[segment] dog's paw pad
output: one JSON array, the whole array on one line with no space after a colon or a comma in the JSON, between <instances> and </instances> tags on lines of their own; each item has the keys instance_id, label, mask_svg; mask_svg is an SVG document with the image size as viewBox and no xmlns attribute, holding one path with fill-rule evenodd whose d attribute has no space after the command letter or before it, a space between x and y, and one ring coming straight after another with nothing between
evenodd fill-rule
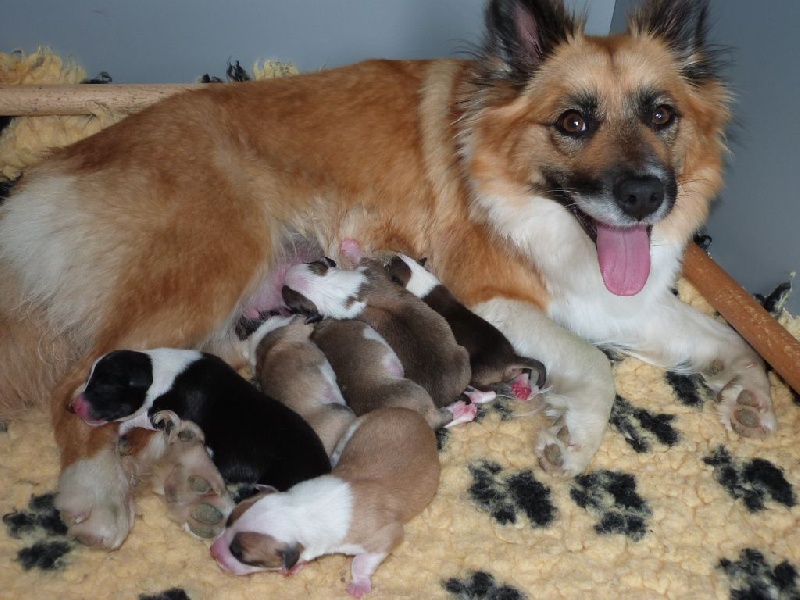
<instances>
[{"instance_id":1,"label":"dog's paw pad","mask_svg":"<svg viewBox=\"0 0 800 600\"><path fill-rule=\"evenodd\" d=\"M733 384L723 389L720 395L720 404L719 411L721 419L725 425L741 436L759 439L767 437L776 430L777 424L770 402L748 389L742 389L741 385Z\"/></svg>"},{"instance_id":2,"label":"dog's paw pad","mask_svg":"<svg viewBox=\"0 0 800 600\"><path fill-rule=\"evenodd\" d=\"M219 525L227 516L218 508L206 502L201 502L190 512L190 516L197 522L207 525Z\"/></svg>"},{"instance_id":3,"label":"dog's paw pad","mask_svg":"<svg viewBox=\"0 0 800 600\"><path fill-rule=\"evenodd\" d=\"M187 478L187 481L189 488L192 491L200 495L204 495L212 491L212 485L204 478L196 475L192 475Z\"/></svg>"},{"instance_id":4,"label":"dog's paw pad","mask_svg":"<svg viewBox=\"0 0 800 600\"><path fill-rule=\"evenodd\" d=\"M540 464L545 471L553 473L556 473L562 470L564 465L564 457L561 448L556 444L548 444L543 450L540 459Z\"/></svg>"}]
</instances>

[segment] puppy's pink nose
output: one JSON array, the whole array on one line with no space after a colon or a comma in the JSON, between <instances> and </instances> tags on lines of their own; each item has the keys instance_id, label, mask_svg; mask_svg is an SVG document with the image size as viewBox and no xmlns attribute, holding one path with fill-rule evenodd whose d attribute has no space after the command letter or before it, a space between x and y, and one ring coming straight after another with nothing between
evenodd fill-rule
<instances>
[{"instance_id":1,"label":"puppy's pink nose","mask_svg":"<svg viewBox=\"0 0 800 600\"><path fill-rule=\"evenodd\" d=\"M87 402L83 393L82 393L75 397L71 404L68 406L68 410L87 422L91 421L90 406L88 402Z\"/></svg>"}]
</instances>

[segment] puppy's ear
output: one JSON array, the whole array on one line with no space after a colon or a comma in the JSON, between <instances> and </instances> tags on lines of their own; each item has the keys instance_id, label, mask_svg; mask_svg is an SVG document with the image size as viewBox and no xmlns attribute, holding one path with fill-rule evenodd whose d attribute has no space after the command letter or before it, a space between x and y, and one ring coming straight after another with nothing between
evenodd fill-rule
<instances>
[{"instance_id":1,"label":"puppy's ear","mask_svg":"<svg viewBox=\"0 0 800 600\"><path fill-rule=\"evenodd\" d=\"M708 32L709 0L650 0L632 13L629 19L629 32L635 36L651 36L662 40L678 60L683 74L687 79L698 83L718 77L722 48L710 48L707 42Z\"/></svg>"},{"instance_id":2,"label":"puppy's ear","mask_svg":"<svg viewBox=\"0 0 800 600\"><path fill-rule=\"evenodd\" d=\"M559 45L566 42L583 29L583 23L575 18L565 7L561 0L493 0L487 7L485 15L487 32L484 50L485 62L499 76L504 76L516 85L524 86L546 58L550 56Z\"/></svg>"}]
</instances>

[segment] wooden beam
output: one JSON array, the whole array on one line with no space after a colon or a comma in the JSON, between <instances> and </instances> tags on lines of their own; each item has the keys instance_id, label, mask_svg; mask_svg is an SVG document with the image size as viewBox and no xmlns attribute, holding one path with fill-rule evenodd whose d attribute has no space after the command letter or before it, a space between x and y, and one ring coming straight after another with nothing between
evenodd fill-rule
<instances>
[{"instance_id":1,"label":"wooden beam","mask_svg":"<svg viewBox=\"0 0 800 600\"><path fill-rule=\"evenodd\" d=\"M0 88L0 116L84 115L96 114L108 111L126 114L137 112L158 101L181 91L196 89L212 84L48 84L36 85L14 85L2 84Z\"/></svg>"},{"instance_id":2,"label":"wooden beam","mask_svg":"<svg viewBox=\"0 0 800 600\"><path fill-rule=\"evenodd\" d=\"M720 314L764 359L796 392L800 393L800 342L795 338L747 292L732 278L702 249L692 241L688 246L684 255L683 272L687 279Z\"/></svg>"}]
</instances>

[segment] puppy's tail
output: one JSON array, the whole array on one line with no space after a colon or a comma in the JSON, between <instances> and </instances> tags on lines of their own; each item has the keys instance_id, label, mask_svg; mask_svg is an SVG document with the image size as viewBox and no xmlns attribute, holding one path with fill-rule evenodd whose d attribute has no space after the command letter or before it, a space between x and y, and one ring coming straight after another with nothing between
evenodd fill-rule
<instances>
[{"instance_id":1,"label":"puppy's tail","mask_svg":"<svg viewBox=\"0 0 800 600\"><path fill-rule=\"evenodd\" d=\"M72 345L64 335L59 335L49 326L42 310L38 308L24 307L20 301L19 287L13 276L0 267L0 364L0 418L8 418L29 407L47 405L57 383L77 358Z\"/></svg>"}]
</instances>

